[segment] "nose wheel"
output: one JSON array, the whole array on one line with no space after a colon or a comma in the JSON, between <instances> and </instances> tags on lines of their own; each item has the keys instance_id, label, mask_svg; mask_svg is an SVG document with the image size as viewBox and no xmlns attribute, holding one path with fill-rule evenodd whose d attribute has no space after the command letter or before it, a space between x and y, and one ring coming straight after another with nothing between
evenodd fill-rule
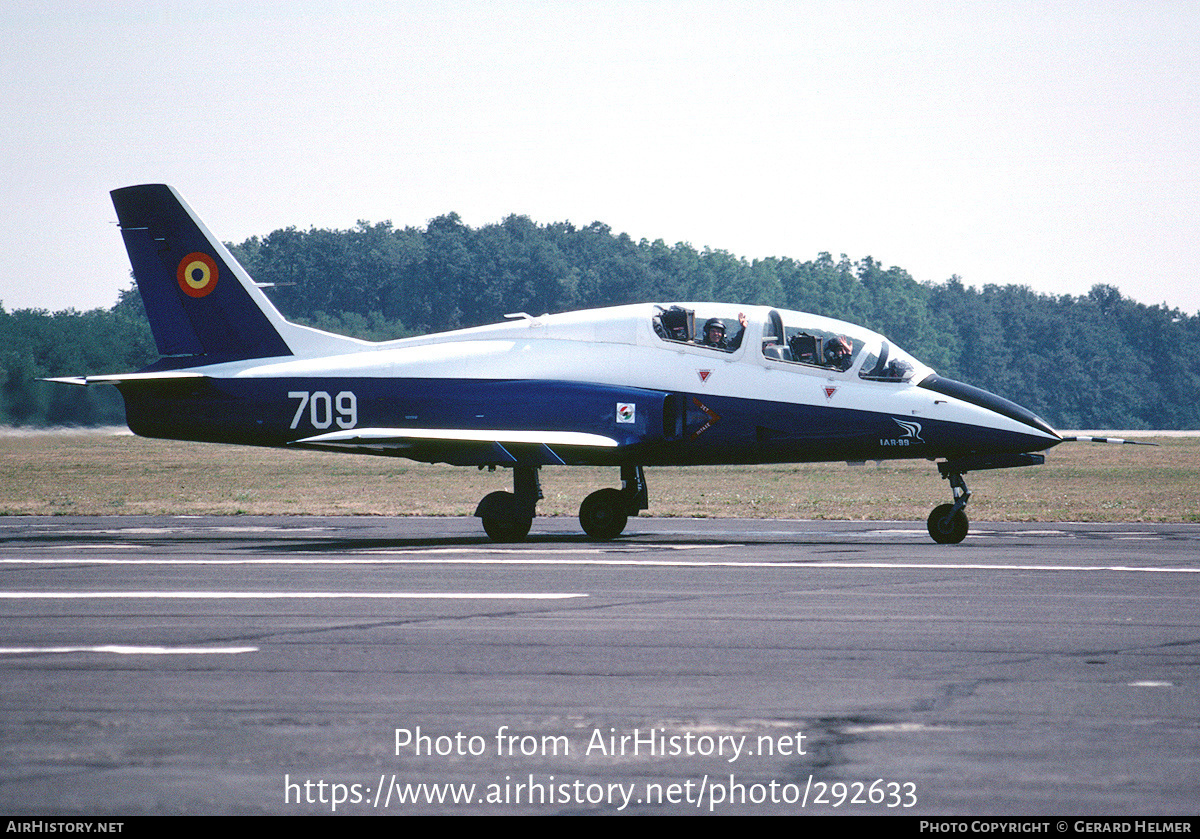
<instances>
[{"instance_id":1,"label":"nose wheel","mask_svg":"<svg viewBox=\"0 0 1200 839\"><path fill-rule=\"evenodd\" d=\"M940 505L933 510L927 521L928 530L934 541L943 544L956 544L962 542L968 533L969 525L964 510L971 496L962 475L970 471L1040 465L1044 462L1044 455L1026 452L992 455L970 455L937 463L939 473L950 482L954 503Z\"/></svg>"},{"instance_id":2,"label":"nose wheel","mask_svg":"<svg viewBox=\"0 0 1200 839\"><path fill-rule=\"evenodd\" d=\"M934 508L927 521L928 531L935 542L942 544L958 544L964 540L969 530L969 522L963 510L956 510L954 504L944 504Z\"/></svg>"},{"instance_id":3,"label":"nose wheel","mask_svg":"<svg viewBox=\"0 0 1200 839\"><path fill-rule=\"evenodd\" d=\"M943 469L943 474L950 482L954 499L954 503L940 505L932 511L927 521L928 532L935 542L942 544L958 544L964 540L969 530L969 522L964 510L971 496L961 473ZM939 464L940 470L946 464Z\"/></svg>"}]
</instances>

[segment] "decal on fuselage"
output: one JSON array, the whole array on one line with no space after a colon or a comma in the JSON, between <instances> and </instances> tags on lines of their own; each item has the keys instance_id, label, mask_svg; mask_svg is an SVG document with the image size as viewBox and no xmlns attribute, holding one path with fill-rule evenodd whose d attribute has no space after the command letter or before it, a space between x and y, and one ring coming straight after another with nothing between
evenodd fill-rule
<instances>
[{"instance_id":1,"label":"decal on fuselage","mask_svg":"<svg viewBox=\"0 0 1200 839\"><path fill-rule=\"evenodd\" d=\"M633 424L636 420L636 407L635 403L617 403L616 408L616 422L622 424Z\"/></svg>"},{"instance_id":2,"label":"decal on fuselage","mask_svg":"<svg viewBox=\"0 0 1200 839\"><path fill-rule=\"evenodd\" d=\"M895 438L881 438L878 444L882 447L894 447L918 445L924 445L925 441L921 438L922 426L919 422L903 421L893 417L893 421L904 431L903 435Z\"/></svg>"},{"instance_id":3,"label":"decal on fuselage","mask_svg":"<svg viewBox=\"0 0 1200 839\"><path fill-rule=\"evenodd\" d=\"M704 404L697 398L693 396L692 401L707 417L707 421L691 434L689 440L695 440L705 431L721 419L720 415Z\"/></svg>"},{"instance_id":4,"label":"decal on fuselage","mask_svg":"<svg viewBox=\"0 0 1200 839\"><path fill-rule=\"evenodd\" d=\"M290 391L287 398L300 400L289 428L298 429L307 412L308 423L315 429L329 429L335 421L338 426L344 429L354 428L358 423L356 395L350 391L342 391L332 398L328 392Z\"/></svg>"}]
</instances>

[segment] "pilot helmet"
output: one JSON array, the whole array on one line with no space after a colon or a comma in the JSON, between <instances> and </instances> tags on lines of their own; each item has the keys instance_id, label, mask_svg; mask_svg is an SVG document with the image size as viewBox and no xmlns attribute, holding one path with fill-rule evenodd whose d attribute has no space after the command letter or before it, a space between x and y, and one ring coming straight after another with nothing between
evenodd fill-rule
<instances>
[{"instance_id":1,"label":"pilot helmet","mask_svg":"<svg viewBox=\"0 0 1200 839\"><path fill-rule=\"evenodd\" d=\"M825 345L825 357L829 360L842 360L850 357L852 350L849 340L843 336L838 336L828 340Z\"/></svg>"},{"instance_id":2,"label":"pilot helmet","mask_svg":"<svg viewBox=\"0 0 1200 839\"><path fill-rule=\"evenodd\" d=\"M720 318L712 317L705 322L703 330L703 334L707 334L710 329L715 328L719 330L723 334L727 331L724 323Z\"/></svg>"}]
</instances>

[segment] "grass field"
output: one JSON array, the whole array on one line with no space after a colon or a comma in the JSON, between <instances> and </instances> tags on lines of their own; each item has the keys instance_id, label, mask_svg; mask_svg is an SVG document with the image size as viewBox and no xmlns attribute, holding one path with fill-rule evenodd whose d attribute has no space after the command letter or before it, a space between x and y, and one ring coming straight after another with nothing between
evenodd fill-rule
<instances>
[{"instance_id":1,"label":"grass field","mask_svg":"<svg viewBox=\"0 0 1200 839\"><path fill-rule=\"evenodd\" d=\"M164 441L90 432L0 436L0 515L75 515L156 514L471 515L481 496L495 489L511 489L511 472L415 463L400 459ZM972 473L966 478L973 494L968 513L974 521L1111 521L1200 522L1200 437L1145 437L1160 447L1066 444L1048 452L1045 466ZM900 461L866 465L822 464L647 469L651 505L647 515L862 520L924 520L933 506L950 500L950 489L930 461ZM617 469L548 467L540 471L544 498L538 507L540 516L576 516L582 497L601 486L620 486Z\"/></svg>"}]
</instances>

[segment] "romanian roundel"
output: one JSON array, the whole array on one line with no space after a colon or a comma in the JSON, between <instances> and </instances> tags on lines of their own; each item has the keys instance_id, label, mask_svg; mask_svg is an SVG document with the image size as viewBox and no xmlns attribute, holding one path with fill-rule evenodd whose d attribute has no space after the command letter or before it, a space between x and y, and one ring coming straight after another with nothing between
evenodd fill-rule
<instances>
[{"instance_id":1,"label":"romanian roundel","mask_svg":"<svg viewBox=\"0 0 1200 839\"><path fill-rule=\"evenodd\" d=\"M184 257L179 264L177 271L177 277L180 288L186 294L195 298L201 298L212 292L217 284L218 276L218 266L213 258L204 253L196 252Z\"/></svg>"}]
</instances>

